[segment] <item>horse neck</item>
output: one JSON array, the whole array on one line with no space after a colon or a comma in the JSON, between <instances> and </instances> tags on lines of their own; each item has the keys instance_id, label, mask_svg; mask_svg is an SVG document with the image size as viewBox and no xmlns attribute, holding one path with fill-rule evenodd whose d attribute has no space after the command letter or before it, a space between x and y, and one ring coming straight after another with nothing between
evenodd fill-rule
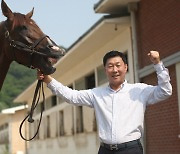
<instances>
[{"instance_id":1,"label":"horse neck","mask_svg":"<svg viewBox=\"0 0 180 154\"><path fill-rule=\"evenodd\" d=\"M2 86L8 71L9 67L11 63L10 59L9 61L8 59L5 55L5 49L4 44L5 46L4 37L4 33L3 26L4 22L1 22L0 25L0 92L2 87Z\"/></svg>"},{"instance_id":2,"label":"horse neck","mask_svg":"<svg viewBox=\"0 0 180 154\"><path fill-rule=\"evenodd\" d=\"M4 56L4 51L3 53L1 46L0 48L0 91L2 87L2 86L8 71L9 67L11 63L11 61L7 59L5 55Z\"/></svg>"}]
</instances>

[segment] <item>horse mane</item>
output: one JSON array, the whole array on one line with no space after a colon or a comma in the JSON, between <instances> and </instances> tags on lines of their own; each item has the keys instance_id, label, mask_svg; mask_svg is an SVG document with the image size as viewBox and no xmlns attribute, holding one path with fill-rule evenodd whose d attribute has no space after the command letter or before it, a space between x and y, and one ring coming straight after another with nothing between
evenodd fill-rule
<instances>
[{"instance_id":1,"label":"horse mane","mask_svg":"<svg viewBox=\"0 0 180 154\"><path fill-rule=\"evenodd\" d=\"M4 1L5 0L2 0L1 5L2 12L6 19L5 21L0 22L0 91L2 86L10 65L12 61L16 61L25 66L36 68L40 69L43 73L47 74L51 74L55 72L56 69L52 66L54 62L57 62L58 58L62 55L64 55L65 51L59 47L46 35L45 35L39 27L32 18L33 14L34 8L30 12L26 14L22 14L18 12L12 12L11 10Z\"/></svg>"},{"instance_id":2,"label":"horse mane","mask_svg":"<svg viewBox=\"0 0 180 154\"><path fill-rule=\"evenodd\" d=\"M0 24L0 33L1 35L1 30L3 26L2 26L4 22L5 21L1 21Z\"/></svg>"},{"instance_id":3,"label":"horse mane","mask_svg":"<svg viewBox=\"0 0 180 154\"><path fill-rule=\"evenodd\" d=\"M27 18L24 14L18 13L13 13L14 15L13 21L12 25L11 30L14 30L15 27L20 26L27 25L33 23L34 24L39 28L37 24L36 25L35 21L30 18Z\"/></svg>"}]
</instances>

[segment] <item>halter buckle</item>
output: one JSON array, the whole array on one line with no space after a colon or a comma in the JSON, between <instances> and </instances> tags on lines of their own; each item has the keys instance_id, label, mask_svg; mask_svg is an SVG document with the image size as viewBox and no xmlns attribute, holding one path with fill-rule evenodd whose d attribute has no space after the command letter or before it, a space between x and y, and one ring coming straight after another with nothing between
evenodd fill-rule
<instances>
[{"instance_id":1,"label":"halter buckle","mask_svg":"<svg viewBox=\"0 0 180 154\"><path fill-rule=\"evenodd\" d=\"M5 33L5 38L8 38L9 37L9 33L8 29Z\"/></svg>"},{"instance_id":2,"label":"halter buckle","mask_svg":"<svg viewBox=\"0 0 180 154\"><path fill-rule=\"evenodd\" d=\"M12 40L11 39L10 46L16 47L16 44L13 43L16 41Z\"/></svg>"}]
</instances>

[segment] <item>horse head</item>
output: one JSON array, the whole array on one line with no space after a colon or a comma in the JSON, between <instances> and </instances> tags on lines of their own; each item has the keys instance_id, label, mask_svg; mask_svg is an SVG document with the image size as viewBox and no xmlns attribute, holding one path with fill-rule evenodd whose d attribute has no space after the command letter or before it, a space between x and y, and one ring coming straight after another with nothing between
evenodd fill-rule
<instances>
[{"instance_id":1,"label":"horse head","mask_svg":"<svg viewBox=\"0 0 180 154\"><path fill-rule=\"evenodd\" d=\"M7 58L12 61L15 61L21 64L32 68L36 68L42 71L45 75L51 74L55 72L55 68L53 66L57 61L59 58L65 54L65 50L57 45L56 44L55 42L51 40L49 36L45 35L32 18L34 10L34 7L29 13L25 14L17 13L13 13L6 3L2 0L1 4L2 12L5 17L7 17L7 20L3 22L4 32L4 48L6 48L6 53L5 53Z\"/></svg>"}]
</instances>

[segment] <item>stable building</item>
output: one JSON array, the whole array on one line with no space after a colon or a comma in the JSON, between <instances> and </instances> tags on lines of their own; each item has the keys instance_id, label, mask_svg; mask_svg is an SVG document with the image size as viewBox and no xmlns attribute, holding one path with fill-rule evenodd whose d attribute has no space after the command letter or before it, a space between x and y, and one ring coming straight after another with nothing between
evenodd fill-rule
<instances>
[{"instance_id":1,"label":"stable building","mask_svg":"<svg viewBox=\"0 0 180 154\"><path fill-rule=\"evenodd\" d=\"M26 153L27 148L28 144L21 139L19 132L20 123L21 123L23 117L26 115L27 111L27 106L22 105L22 106L15 107L2 110L0 114L0 150L0 154L22 154ZM27 125L26 123L22 129L22 133L24 134L28 134L28 130Z\"/></svg>"},{"instance_id":2,"label":"stable building","mask_svg":"<svg viewBox=\"0 0 180 154\"><path fill-rule=\"evenodd\" d=\"M155 85L157 81L155 72L153 66L147 56L147 53L151 50L155 50L160 51L162 61L169 70L171 78L171 82L173 87L173 96L167 100L152 106L147 107L145 118L145 130L142 142L146 153L149 154L169 154L173 153L176 154L180 153L180 130L179 126L180 118L180 53L179 39L180 31L178 28L180 25L178 18L180 6L178 1L174 0L168 0L165 2L161 0L101 0L93 7L96 13L106 14L75 42L67 49L67 54L59 60L55 66L57 70L52 76L59 81L70 88L80 90L107 85L108 84L102 63L102 59L105 53L111 50L118 50L126 54L128 61L128 72L126 78L129 83L142 82ZM60 153L65 154L71 153L80 154L93 154L97 153L99 146L99 140L97 134L97 127L93 109L83 106L73 106L54 96L46 86L45 89L46 100L44 105L41 100L34 114L35 122L29 126L29 132L27 136L32 137L36 131L39 120L41 108L44 110L41 124L39 132L35 139L29 142L28 154L33 154L40 153L47 154L52 153L56 154ZM14 102L23 102L31 106L33 95L36 84L35 82L16 98Z\"/></svg>"},{"instance_id":3,"label":"stable building","mask_svg":"<svg viewBox=\"0 0 180 154\"><path fill-rule=\"evenodd\" d=\"M118 50L124 52L128 58L129 67L127 77L127 81L134 83L134 76L133 59L131 38L130 25L130 18L127 16L120 17L103 17L69 48L67 54L63 57L60 60L56 65L57 71L52 75L58 80L67 86L78 90L87 89L108 84L107 81L102 63L102 58L107 51L114 50ZM44 108L41 102L38 106L34 116L35 123L30 125L29 129L30 137L34 134L37 129L37 125L39 121L40 112L43 107L44 109L40 130L35 140L31 141L28 152L33 154L38 153L62 153L67 154L72 152L78 154L83 153L90 153L88 154L97 153L99 146L99 140L97 137L97 132L96 121L93 109L86 107L70 105L53 95L49 89L45 88L46 100ZM32 101L32 97L36 83L36 82L18 96L15 101L25 102L30 105Z\"/></svg>"}]
</instances>

